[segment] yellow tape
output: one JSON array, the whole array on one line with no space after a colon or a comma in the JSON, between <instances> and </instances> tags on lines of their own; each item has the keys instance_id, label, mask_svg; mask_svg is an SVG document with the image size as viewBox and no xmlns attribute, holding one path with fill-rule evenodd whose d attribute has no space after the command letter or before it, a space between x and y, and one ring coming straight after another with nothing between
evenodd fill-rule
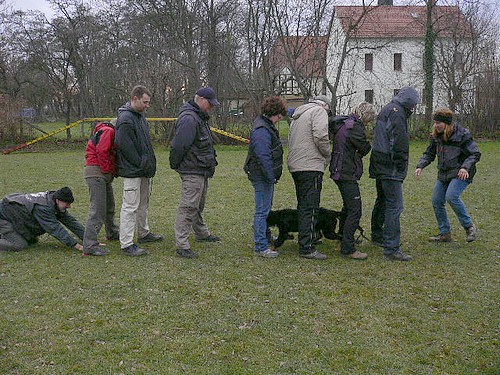
<instances>
[{"instance_id":1,"label":"yellow tape","mask_svg":"<svg viewBox=\"0 0 500 375\"><path fill-rule=\"evenodd\" d=\"M43 136L37 138L22 144L2 151L3 154L7 154L17 150L21 149L57 134L73 127L79 124L89 122L106 121L110 121L114 119L114 117L99 117L97 118L85 118L72 123L61 128L43 135ZM248 144L250 141L247 139L213 127L210 129L215 132L234 139ZM147 120L151 122L162 121L176 121L178 118L147 118Z\"/></svg>"}]
</instances>

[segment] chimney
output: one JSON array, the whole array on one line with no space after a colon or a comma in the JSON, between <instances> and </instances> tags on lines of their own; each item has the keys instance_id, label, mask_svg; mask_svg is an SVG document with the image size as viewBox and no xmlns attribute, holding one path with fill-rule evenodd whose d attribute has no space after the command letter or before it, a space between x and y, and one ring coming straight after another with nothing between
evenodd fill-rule
<instances>
[{"instance_id":1,"label":"chimney","mask_svg":"<svg viewBox=\"0 0 500 375\"><path fill-rule=\"evenodd\" d=\"M393 6L393 0L378 0L378 5L381 6Z\"/></svg>"}]
</instances>

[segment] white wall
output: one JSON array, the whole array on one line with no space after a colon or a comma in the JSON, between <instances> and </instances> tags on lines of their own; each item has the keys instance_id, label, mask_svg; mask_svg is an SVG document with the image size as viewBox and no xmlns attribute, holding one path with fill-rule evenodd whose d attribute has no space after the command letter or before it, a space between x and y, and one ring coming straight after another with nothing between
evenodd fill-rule
<instances>
[{"instance_id":1,"label":"white wall","mask_svg":"<svg viewBox=\"0 0 500 375\"><path fill-rule=\"evenodd\" d=\"M339 102L338 113L347 113L358 103L365 100L365 90L374 90L374 105L379 109L389 102L394 94L394 90L406 86L414 86L421 95L424 86L423 59L424 46L422 39L408 39L366 38L359 41L350 40L348 44L348 54L341 72L339 86L337 93ZM332 84L334 81L342 51L342 47L345 37L344 33L337 18L334 23L334 28L327 48L327 77ZM434 87L434 108L447 105L447 95L441 83L435 78ZM402 71L394 71L393 59L395 53L402 53ZM373 53L373 71L365 71L365 53ZM422 105L417 107L417 112L423 113L426 108Z\"/></svg>"}]
</instances>

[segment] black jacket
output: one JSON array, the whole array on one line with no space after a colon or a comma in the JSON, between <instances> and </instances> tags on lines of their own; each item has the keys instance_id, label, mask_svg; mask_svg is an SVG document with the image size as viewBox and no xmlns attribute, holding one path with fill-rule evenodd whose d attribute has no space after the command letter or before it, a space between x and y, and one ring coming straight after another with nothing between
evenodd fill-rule
<instances>
[{"instance_id":1,"label":"black jacket","mask_svg":"<svg viewBox=\"0 0 500 375\"><path fill-rule=\"evenodd\" d=\"M254 120L250 143L244 169L248 176L249 180L254 181L264 181L268 183L276 183L280 178L282 174L283 160L283 149L278 130L271 121L267 117L260 115Z\"/></svg>"},{"instance_id":2,"label":"black jacket","mask_svg":"<svg viewBox=\"0 0 500 375\"><path fill-rule=\"evenodd\" d=\"M446 143L444 142L441 135L436 138L432 137L430 144L417 164L417 168L424 168L434 161L435 157L438 156L438 181L448 182L457 177L458 171L462 168L466 169L470 175L467 181L472 182L474 176L476 172L476 163L480 160L481 154L477 145L468 129L463 128L460 124L455 123L453 133Z\"/></svg>"},{"instance_id":3,"label":"black jacket","mask_svg":"<svg viewBox=\"0 0 500 375\"><path fill-rule=\"evenodd\" d=\"M150 130L149 125L143 113L140 113L134 110L128 102L118 110L118 116L116 126L115 143L117 150L117 162L118 176L131 178L142 177L153 177L156 172L156 159L150 136Z\"/></svg>"},{"instance_id":4,"label":"black jacket","mask_svg":"<svg viewBox=\"0 0 500 375\"><path fill-rule=\"evenodd\" d=\"M399 93L393 97L392 101L384 107L378 115L374 132L374 138L370 160L369 174L371 178L403 181L407 174L409 154L409 150L408 119L414 106L421 101L416 90L411 87L405 87L399 91Z\"/></svg>"},{"instance_id":5,"label":"black jacket","mask_svg":"<svg viewBox=\"0 0 500 375\"><path fill-rule=\"evenodd\" d=\"M170 157L169 158L171 168L182 174L189 174L202 175L206 177L213 177L217 165L216 154L214 147L214 142L208 121L210 116L202 111L194 101L190 101L181 107L176 124L176 131L171 143Z\"/></svg>"},{"instance_id":6,"label":"black jacket","mask_svg":"<svg viewBox=\"0 0 500 375\"><path fill-rule=\"evenodd\" d=\"M37 237L45 233L49 234L56 238L67 246L72 247L77 243L76 239L70 235L63 225L65 226L82 240L84 235L84 227L72 216L68 212L61 213L57 208L54 197L55 190L37 193L27 194L15 193L5 196L0 204L0 217L10 222L18 233L29 243L35 242Z\"/></svg>"},{"instance_id":7,"label":"black jacket","mask_svg":"<svg viewBox=\"0 0 500 375\"><path fill-rule=\"evenodd\" d=\"M353 114L349 116L338 116L333 119L333 124L331 127L333 135L333 148L330 166L331 179L335 180L359 180L363 173L363 167L362 158L370 152L372 145L367 141L363 122L358 116Z\"/></svg>"}]
</instances>

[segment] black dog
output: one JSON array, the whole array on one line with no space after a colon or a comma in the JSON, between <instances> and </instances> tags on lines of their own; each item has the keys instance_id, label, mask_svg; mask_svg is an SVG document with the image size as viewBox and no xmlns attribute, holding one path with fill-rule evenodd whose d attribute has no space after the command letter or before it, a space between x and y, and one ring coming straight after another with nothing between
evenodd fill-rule
<instances>
[{"instance_id":1,"label":"black dog","mask_svg":"<svg viewBox=\"0 0 500 375\"><path fill-rule=\"evenodd\" d=\"M271 211L267 219L268 227L277 227L279 230L278 238L274 242L274 247L277 248L281 246L287 239L293 239L293 235L288 234L291 232L298 232L298 213L296 209L283 209L281 210ZM316 228L316 236L315 241L319 241L323 236L328 239L333 240L342 240L342 235L337 227L340 223L342 212L321 208L319 208L318 221ZM357 227L360 232L360 236L363 236L364 231L361 227Z\"/></svg>"}]
</instances>

